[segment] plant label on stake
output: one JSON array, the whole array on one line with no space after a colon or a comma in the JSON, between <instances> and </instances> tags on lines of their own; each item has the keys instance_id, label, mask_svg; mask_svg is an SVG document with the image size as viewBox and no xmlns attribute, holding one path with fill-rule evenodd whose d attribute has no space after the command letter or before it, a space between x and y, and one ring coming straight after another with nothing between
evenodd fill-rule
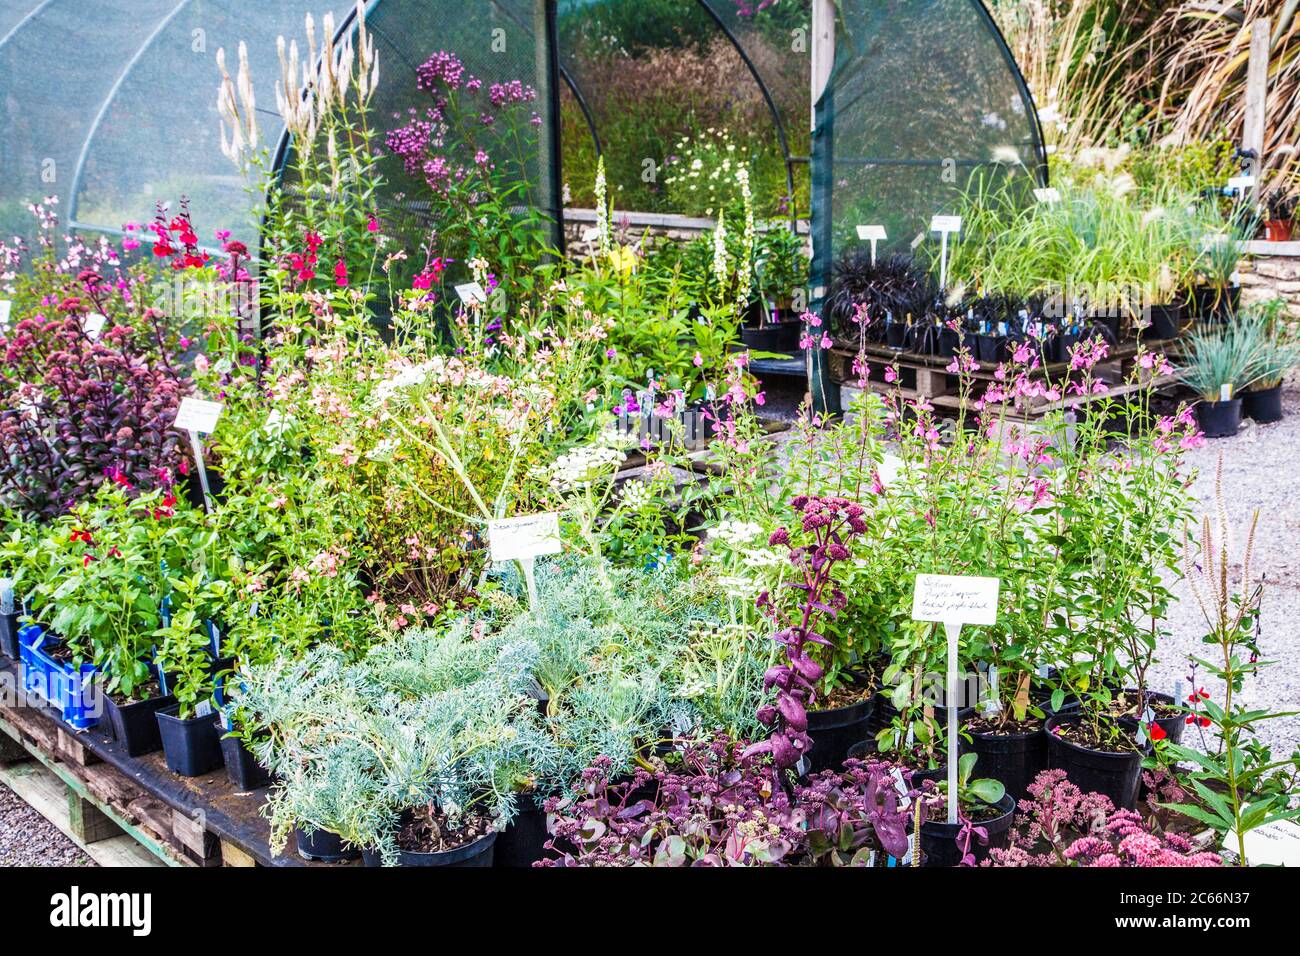
<instances>
[{"instance_id":1,"label":"plant label on stake","mask_svg":"<svg viewBox=\"0 0 1300 956\"><path fill-rule=\"evenodd\" d=\"M1229 178L1227 183L1228 189L1243 192L1253 188L1255 181L1255 176L1248 174Z\"/></svg>"},{"instance_id":2,"label":"plant label on stake","mask_svg":"<svg viewBox=\"0 0 1300 956\"><path fill-rule=\"evenodd\" d=\"M464 305L471 307L482 305L487 301L486 293L479 282L471 282L455 286L455 290Z\"/></svg>"},{"instance_id":3,"label":"plant label on stake","mask_svg":"<svg viewBox=\"0 0 1300 956\"><path fill-rule=\"evenodd\" d=\"M92 340L97 340L107 321L107 317L100 313L89 313L83 319L83 329L87 335Z\"/></svg>"},{"instance_id":4,"label":"plant label on stake","mask_svg":"<svg viewBox=\"0 0 1300 956\"><path fill-rule=\"evenodd\" d=\"M962 226L962 217L949 215L936 215L932 217L930 228L932 232L939 232L941 236L941 264L940 287L941 291L946 291L947 283L948 238L950 234L960 233Z\"/></svg>"},{"instance_id":5,"label":"plant label on stake","mask_svg":"<svg viewBox=\"0 0 1300 956\"><path fill-rule=\"evenodd\" d=\"M530 610L537 611L538 601L534 572L536 556L561 553L562 545L559 530L559 516L557 512L545 512L488 521L488 530L491 558L492 562L517 561L523 572L529 595Z\"/></svg>"},{"instance_id":6,"label":"plant label on stake","mask_svg":"<svg viewBox=\"0 0 1300 956\"><path fill-rule=\"evenodd\" d=\"M191 447L199 473L200 482L206 511L211 512L212 505L206 468L199 437L200 433L211 434L215 429L218 420L224 407L223 403L194 398L184 398L179 406L173 427L188 432Z\"/></svg>"},{"instance_id":7,"label":"plant label on stake","mask_svg":"<svg viewBox=\"0 0 1300 956\"><path fill-rule=\"evenodd\" d=\"M10 300L0 300L0 329L4 329L8 327L11 312L12 304Z\"/></svg>"},{"instance_id":8,"label":"plant label on stake","mask_svg":"<svg viewBox=\"0 0 1300 956\"><path fill-rule=\"evenodd\" d=\"M874 267L876 263L877 255L877 242L887 238L885 226L878 225L858 225L857 230L858 239L862 241L869 241L871 245L871 262Z\"/></svg>"},{"instance_id":9,"label":"plant label on stake","mask_svg":"<svg viewBox=\"0 0 1300 956\"><path fill-rule=\"evenodd\" d=\"M1276 866L1295 867L1300 866L1300 824L1293 820L1278 820L1248 830L1243 837L1248 863L1253 866ZM1237 837L1234 830L1228 829L1223 845L1226 849L1237 847Z\"/></svg>"},{"instance_id":10,"label":"plant label on stake","mask_svg":"<svg viewBox=\"0 0 1300 956\"><path fill-rule=\"evenodd\" d=\"M912 620L940 623L944 625L948 644L946 694L948 737L947 760L948 788L948 824L958 824L958 740L957 735L958 641L962 624L986 626L996 624L1000 579L985 577L918 574L915 582Z\"/></svg>"},{"instance_id":11,"label":"plant label on stake","mask_svg":"<svg viewBox=\"0 0 1300 956\"><path fill-rule=\"evenodd\" d=\"M1040 187L1033 190L1036 200L1041 203L1048 204L1053 204L1061 201L1061 197L1059 190L1055 187Z\"/></svg>"}]
</instances>

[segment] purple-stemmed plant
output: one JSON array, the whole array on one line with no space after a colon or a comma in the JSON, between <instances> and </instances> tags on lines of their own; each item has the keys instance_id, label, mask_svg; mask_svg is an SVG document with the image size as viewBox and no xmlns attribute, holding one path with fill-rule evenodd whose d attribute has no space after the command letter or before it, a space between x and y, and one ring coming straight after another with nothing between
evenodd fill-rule
<instances>
[{"instance_id":1,"label":"purple-stemmed plant","mask_svg":"<svg viewBox=\"0 0 1300 956\"><path fill-rule=\"evenodd\" d=\"M844 594L833 584L832 570L835 563L850 558L849 541L866 530L863 507L843 498L798 495L790 501L803 535L811 539L799 545L793 542L788 528L780 528L771 535L769 545L786 547L800 578L786 585L804 593L800 604L793 615L780 606L780 598L763 591L757 606L779 627L772 639L785 648L787 661L769 668L764 677L764 689L776 688L776 700L758 709L758 720L773 730L767 740L756 742L747 750L747 755L770 753L777 771L794 768L814 744L807 732L807 708L816 700L817 683L825 669L809 654L813 646L832 644L815 629L818 618L825 613L834 618L847 602Z\"/></svg>"}]
</instances>

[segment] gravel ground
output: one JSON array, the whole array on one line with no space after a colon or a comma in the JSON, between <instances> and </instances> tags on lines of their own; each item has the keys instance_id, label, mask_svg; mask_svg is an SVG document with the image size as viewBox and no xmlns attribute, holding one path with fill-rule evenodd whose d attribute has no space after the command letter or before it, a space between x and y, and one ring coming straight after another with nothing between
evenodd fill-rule
<instances>
[{"instance_id":1,"label":"gravel ground","mask_svg":"<svg viewBox=\"0 0 1300 956\"><path fill-rule=\"evenodd\" d=\"M1276 662L1245 682L1244 700L1252 706L1281 711L1300 710L1300 405L1300 377L1293 377L1283 390L1284 419L1276 424L1260 425L1246 419L1235 437L1212 440L1188 455L1188 463L1200 470L1193 488L1201 505L1198 516L1215 513L1215 468L1222 453L1224 501L1232 534L1230 552L1237 576L1252 513L1259 512L1252 559L1252 577L1264 579L1259 638L1261 658ZM1166 622L1171 632L1161 650L1162 661L1154 670L1152 686L1168 692L1179 678L1187 684L1185 660L1190 653L1206 658L1213 649L1200 642L1206 625L1199 606L1184 580L1173 587L1180 599ZM1257 726L1261 737L1274 748L1274 757L1284 757L1300 744L1299 716L1265 721ZM1198 677L1198 682L1218 699L1221 686Z\"/></svg>"},{"instance_id":2,"label":"gravel ground","mask_svg":"<svg viewBox=\"0 0 1300 956\"><path fill-rule=\"evenodd\" d=\"M88 857L56 827L4 785L0 783L0 866L95 866L94 862Z\"/></svg>"}]
</instances>

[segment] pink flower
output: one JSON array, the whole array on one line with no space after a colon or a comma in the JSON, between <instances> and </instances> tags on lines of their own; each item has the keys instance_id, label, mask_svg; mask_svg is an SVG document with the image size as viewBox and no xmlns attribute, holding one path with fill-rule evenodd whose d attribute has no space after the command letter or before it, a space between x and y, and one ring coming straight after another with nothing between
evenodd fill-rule
<instances>
[{"instance_id":1,"label":"pink flower","mask_svg":"<svg viewBox=\"0 0 1300 956\"><path fill-rule=\"evenodd\" d=\"M702 367L704 364L704 360L700 352L698 350L694 356L692 361L695 367Z\"/></svg>"}]
</instances>

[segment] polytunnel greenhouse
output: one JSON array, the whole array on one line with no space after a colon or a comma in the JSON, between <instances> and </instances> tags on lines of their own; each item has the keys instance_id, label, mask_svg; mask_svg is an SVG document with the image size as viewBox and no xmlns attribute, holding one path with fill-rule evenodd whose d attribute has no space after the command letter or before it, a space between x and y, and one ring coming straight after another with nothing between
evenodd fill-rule
<instances>
[{"instance_id":1,"label":"polytunnel greenhouse","mask_svg":"<svg viewBox=\"0 0 1300 956\"><path fill-rule=\"evenodd\" d=\"M205 0L0 0L0 866L79 868L8 881L10 907L53 931L92 927L192 940L200 905L241 929L265 911L303 940L401 907L460 922L469 892L312 877L313 910L290 911L284 870L744 866L897 871L872 878L884 915L935 916L943 888L967 911L1052 895L1052 905L1018 908L1041 940L1127 925L1242 929L1284 910L1271 871L1300 864L1300 729L1290 701L1300 650L1290 537L1299 493L1300 239L1291 233L1300 186L1300 6L1264 0ZM147 869L257 868L215 897L197 875L164 882ZM1066 866L1112 870L1105 883L1039 876ZM89 867L129 867L142 875L114 884ZM519 926L560 926L557 902ZM601 909L640 931L626 898ZM959 882L905 887L949 867ZM1152 867L1214 871L1176 881Z\"/></svg>"}]
</instances>

